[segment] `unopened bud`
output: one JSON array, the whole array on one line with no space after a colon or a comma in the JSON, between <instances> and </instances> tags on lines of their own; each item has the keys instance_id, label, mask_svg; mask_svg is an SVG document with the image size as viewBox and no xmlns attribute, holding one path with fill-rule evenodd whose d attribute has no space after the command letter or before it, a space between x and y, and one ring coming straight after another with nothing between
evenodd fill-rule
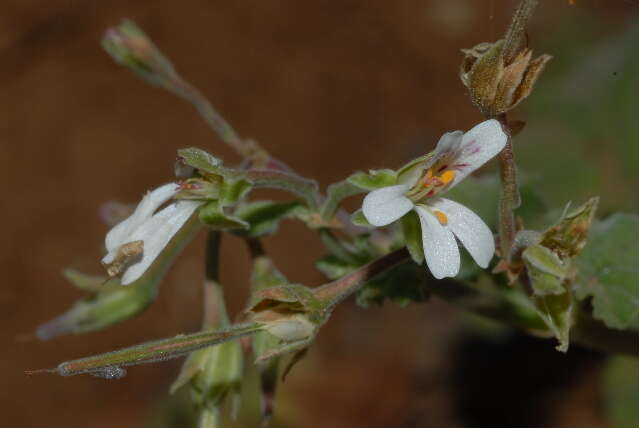
<instances>
[{"instance_id":1,"label":"unopened bud","mask_svg":"<svg viewBox=\"0 0 639 428\"><path fill-rule=\"evenodd\" d=\"M100 330L117 323L134 317L148 307L154 300L156 293L156 289L145 283L134 284L129 287L122 287L115 281L101 287L98 292L78 301L65 313L39 327L36 333L37 337L42 340L48 340L58 336L71 333L76 334Z\"/></svg>"},{"instance_id":2,"label":"unopened bud","mask_svg":"<svg viewBox=\"0 0 639 428\"><path fill-rule=\"evenodd\" d=\"M197 178L190 178L179 183L179 191L175 197L177 199L206 200L217 200L220 195L220 185L217 183Z\"/></svg>"},{"instance_id":3,"label":"unopened bud","mask_svg":"<svg viewBox=\"0 0 639 428\"><path fill-rule=\"evenodd\" d=\"M201 427L218 427L222 406L227 398L231 400L232 414L234 418L239 408L242 378L243 356L239 341L231 341L192 352L184 363L181 373L171 387L171 393L189 382L193 400L198 410Z\"/></svg>"},{"instance_id":4,"label":"unopened bud","mask_svg":"<svg viewBox=\"0 0 639 428\"><path fill-rule=\"evenodd\" d=\"M124 19L120 25L107 30L102 40L102 46L114 59L118 63L127 67L146 80L155 85L162 86L178 77L172 64L159 50L145 33L132 21Z\"/></svg>"}]
</instances>

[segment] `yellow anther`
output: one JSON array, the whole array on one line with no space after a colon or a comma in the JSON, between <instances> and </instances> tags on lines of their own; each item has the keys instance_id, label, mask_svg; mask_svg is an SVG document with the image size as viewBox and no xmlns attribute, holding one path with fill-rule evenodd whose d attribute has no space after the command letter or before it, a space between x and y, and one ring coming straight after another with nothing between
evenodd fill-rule
<instances>
[{"instance_id":1,"label":"yellow anther","mask_svg":"<svg viewBox=\"0 0 639 428\"><path fill-rule=\"evenodd\" d=\"M453 170L447 170L442 174L439 177L443 184L444 185L446 185L453 181L456 175L455 171Z\"/></svg>"},{"instance_id":2,"label":"yellow anther","mask_svg":"<svg viewBox=\"0 0 639 428\"><path fill-rule=\"evenodd\" d=\"M440 224L444 226L448 224L448 219L446 215L443 212L439 211L434 211L434 214L437 218L440 223Z\"/></svg>"}]
</instances>

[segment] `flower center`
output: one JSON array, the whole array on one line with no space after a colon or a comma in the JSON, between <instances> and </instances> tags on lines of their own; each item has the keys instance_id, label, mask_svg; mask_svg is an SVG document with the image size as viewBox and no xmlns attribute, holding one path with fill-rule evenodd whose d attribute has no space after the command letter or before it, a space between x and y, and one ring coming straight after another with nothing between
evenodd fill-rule
<instances>
[{"instance_id":1,"label":"flower center","mask_svg":"<svg viewBox=\"0 0 639 428\"><path fill-rule=\"evenodd\" d=\"M417 182L405 195L415 203L423 199L432 197L444 190L454 179L456 175L455 171L451 169L448 169L448 165L443 165L443 166L436 168L435 167L428 169L424 175Z\"/></svg>"}]
</instances>

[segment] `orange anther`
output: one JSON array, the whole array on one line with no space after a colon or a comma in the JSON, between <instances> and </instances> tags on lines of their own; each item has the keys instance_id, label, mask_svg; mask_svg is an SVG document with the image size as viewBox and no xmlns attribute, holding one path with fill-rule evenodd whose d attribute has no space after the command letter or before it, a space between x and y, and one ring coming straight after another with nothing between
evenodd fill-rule
<instances>
[{"instance_id":1,"label":"orange anther","mask_svg":"<svg viewBox=\"0 0 639 428\"><path fill-rule=\"evenodd\" d=\"M446 185L453 181L456 175L456 174L454 170L447 170L442 174L441 174L439 178L440 178L443 184Z\"/></svg>"},{"instance_id":2,"label":"orange anther","mask_svg":"<svg viewBox=\"0 0 639 428\"><path fill-rule=\"evenodd\" d=\"M439 211L434 211L434 214L437 218L440 223L440 224L444 226L448 224L448 219L446 215L443 212Z\"/></svg>"}]
</instances>

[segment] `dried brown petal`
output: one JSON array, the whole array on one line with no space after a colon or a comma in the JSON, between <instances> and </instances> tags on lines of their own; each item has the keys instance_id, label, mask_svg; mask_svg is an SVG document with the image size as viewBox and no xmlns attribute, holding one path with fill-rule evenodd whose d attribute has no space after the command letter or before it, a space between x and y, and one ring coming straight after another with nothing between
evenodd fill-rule
<instances>
[{"instance_id":1,"label":"dried brown petal","mask_svg":"<svg viewBox=\"0 0 639 428\"><path fill-rule=\"evenodd\" d=\"M508 110L513 106L514 100L514 95L524 79L532 54L531 49L523 49L517 56L512 63L505 67L502 78L498 85L497 92L493 107L496 113L504 112Z\"/></svg>"},{"instance_id":2,"label":"dried brown petal","mask_svg":"<svg viewBox=\"0 0 639 428\"><path fill-rule=\"evenodd\" d=\"M524 99L530 95L536 81L540 75L548 61L552 59L551 55L544 54L536 58L529 63L525 75L521 84L518 88L514 95L512 105L511 103L510 109L514 108L517 105Z\"/></svg>"},{"instance_id":3,"label":"dried brown petal","mask_svg":"<svg viewBox=\"0 0 639 428\"><path fill-rule=\"evenodd\" d=\"M144 241L140 240L125 243L120 247L114 259L111 263L105 264L109 277L114 277L120 274L128 264L138 257L142 255L144 248Z\"/></svg>"}]
</instances>

